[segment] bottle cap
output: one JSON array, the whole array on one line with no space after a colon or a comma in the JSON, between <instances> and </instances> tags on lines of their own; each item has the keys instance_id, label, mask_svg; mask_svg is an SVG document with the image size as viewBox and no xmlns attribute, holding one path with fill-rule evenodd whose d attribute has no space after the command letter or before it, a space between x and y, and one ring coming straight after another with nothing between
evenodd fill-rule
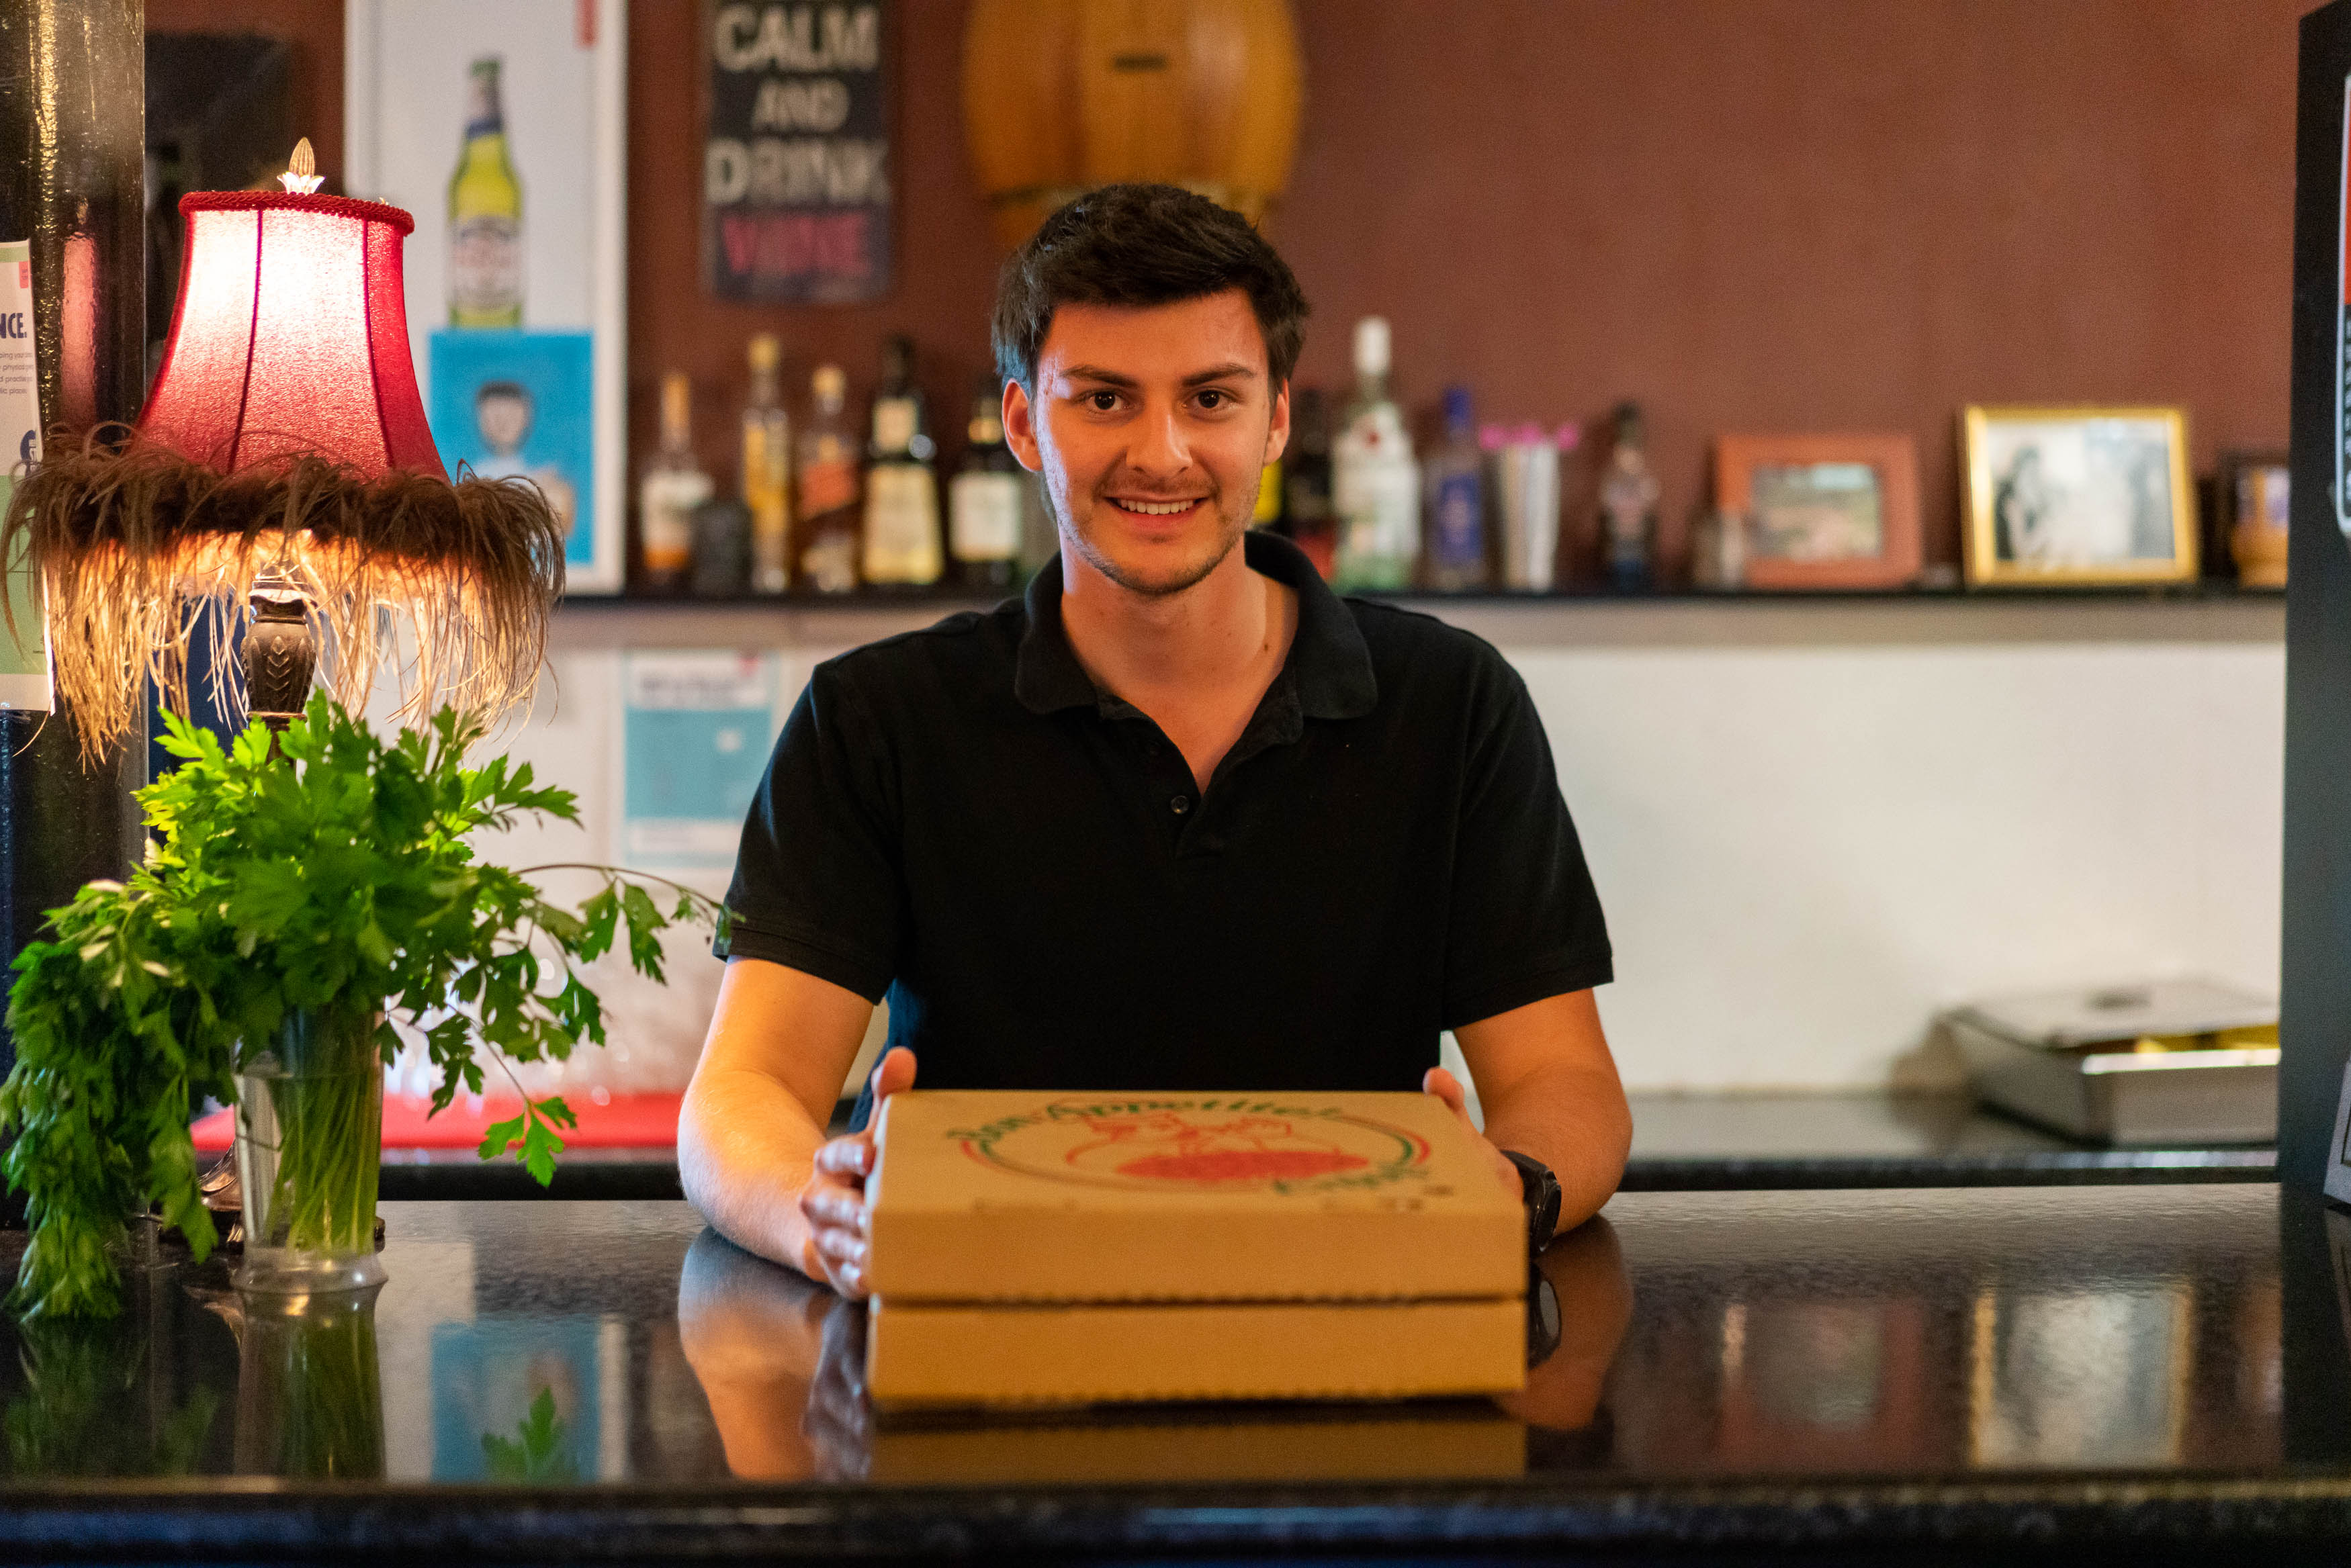
<instances>
[{"instance_id":1,"label":"bottle cap","mask_svg":"<svg viewBox=\"0 0 2351 1568\"><path fill-rule=\"evenodd\" d=\"M1444 395L1445 418L1449 431L1464 434L1468 433L1473 422L1470 394L1467 386L1456 384L1447 387Z\"/></svg>"},{"instance_id":2,"label":"bottle cap","mask_svg":"<svg viewBox=\"0 0 2351 1568\"><path fill-rule=\"evenodd\" d=\"M1391 363L1391 336L1389 324L1384 317L1365 317L1356 323L1353 348L1354 368L1360 376L1385 376Z\"/></svg>"},{"instance_id":3,"label":"bottle cap","mask_svg":"<svg viewBox=\"0 0 2351 1568\"><path fill-rule=\"evenodd\" d=\"M759 333L751 337L748 342L748 359L750 367L755 372L774 371L780 359L780 343L776 334Z\"/></svg>"},{"instance_id":4,"label":"bottle cap","mask_svg":"<svg viewBox=\"0 0 2351 1568\"><path fill-rule=\"evenodd\" d=\"M811 388L815 400L828 411L838 411L845 401L846 385L844 373L837 365L826 364L816 368L811 378Z\"/></svg>"}]
</instances>

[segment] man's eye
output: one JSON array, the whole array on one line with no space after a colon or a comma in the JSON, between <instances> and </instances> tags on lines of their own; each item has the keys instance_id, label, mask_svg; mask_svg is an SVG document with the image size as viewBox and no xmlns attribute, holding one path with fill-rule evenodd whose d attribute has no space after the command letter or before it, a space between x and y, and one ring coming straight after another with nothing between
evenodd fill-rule
<instances>
[{"instance_id":1,"label":"man's eye","mask_svg":"<svg viewBox=\"0 0 2351 1568\"><path fill-rule=\"evenodd\" d=\"M1228 394L1217 389L1206 389L1199 395L1201 405L1205 410L1213 411L1225 406L1231 400Z\"/></svg>"},{"instance_id":2,"label":"man's eye","mask_svg":"<svg viewBox=\"0 0 2351 1568\"><path fill-rule=\"evenodd\" d=\"M1087 402L1095 411L1107 412L1114 410L1119 395L1110 390L1099 390L1087 395Z\"/></svg>"}]
</instances>

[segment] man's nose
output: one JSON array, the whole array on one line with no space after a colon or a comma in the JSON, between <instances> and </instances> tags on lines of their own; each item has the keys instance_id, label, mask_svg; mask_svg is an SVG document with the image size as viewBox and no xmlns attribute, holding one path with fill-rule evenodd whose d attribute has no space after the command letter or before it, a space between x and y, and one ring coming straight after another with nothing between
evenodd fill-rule
<instances>
[{"instance_id":1,"label":"man's nose","mask_svg":"<svg viewBox=\"0 0 2351 1568\"><path fill-rule=\"evenodd\" d=\"M1128 453L1128 465L1142 474L1173 476L1189 466L1188 444L1175 409L1149 410L1135 428Z\"/></svg>"}]
</instances>

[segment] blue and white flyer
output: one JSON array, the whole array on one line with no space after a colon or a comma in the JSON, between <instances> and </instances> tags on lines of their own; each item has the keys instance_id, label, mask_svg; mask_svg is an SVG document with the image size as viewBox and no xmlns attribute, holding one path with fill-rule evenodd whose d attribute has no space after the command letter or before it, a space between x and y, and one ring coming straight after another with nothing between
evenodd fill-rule
<instances>
[{"instance_id":1,"label":"blue and white flyer","mask_svg":"<svg viewBox=\"0 0 2351 1568\"><path fill-rule=\"evenodd\" d=\"M5 446L5 463L0 463L0 509L5 509L17 479L41 458L41 425L29 241L0 242L0 446ZM10 615L0 618L0 709L49 711L54 705L42 596L27 563L20 559L5 562L5 591Z\"/></svg>"}]
</instances>

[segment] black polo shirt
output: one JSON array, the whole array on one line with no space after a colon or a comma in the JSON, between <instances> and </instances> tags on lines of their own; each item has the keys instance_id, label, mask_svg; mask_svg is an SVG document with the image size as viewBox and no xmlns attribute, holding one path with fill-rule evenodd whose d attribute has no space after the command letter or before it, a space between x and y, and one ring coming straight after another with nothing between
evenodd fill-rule
<instances>
[{"instance_id":1,"label":"black polo shirt","mask_svg":"<svg viewBox=\"0 0 2351 1568\"><path fill-rule=\"evenodd\" d=\"M1247 564L1296 591L1298 621L1287 660L1204 794L1154 721L1093 684L1065 639L1059 562L1049 563L1021 598L856 649L818 666L786 724L747 820L730 894L730 956L772 960L890 1003L890 1042L916 1051L921 1086L1105 1090L1414 1089L1437 1057L1438 1032L1611 979L1611 946L1537 712L1519 675L1481 639L1414 611L1335 596L1286 540L1250 532Z\"/></svg>"}]
</instances>

